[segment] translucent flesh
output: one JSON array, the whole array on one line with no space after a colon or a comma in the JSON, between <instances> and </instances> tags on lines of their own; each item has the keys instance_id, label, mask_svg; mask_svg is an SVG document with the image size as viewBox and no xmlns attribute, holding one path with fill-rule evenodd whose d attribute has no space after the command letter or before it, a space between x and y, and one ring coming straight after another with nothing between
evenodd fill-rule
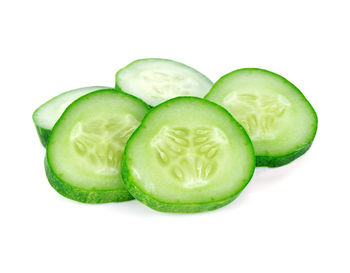
<instances>
[{"instance_id":1,"label":"translucent flesh","mask_svg":"<svg viewBox=\"0 0 350 273\"><path fill-rule=\"evenodd\" d=\"M180 182L186 188L200 187L207 184L211 176L216 172L218 161L217 155L223 145L228 143L227 137L219 128L201 127L190 128L182 127L173 128L165 126L160 129L158 134L151 139L151 145L156 152L160 164L167 168L170 174Z\"/></svg>"},{"instance_id":2,"label":"translucent flesh","mask_svg":"<svg viewBox=\"0 0 350 273\"><path fill-rule=\"evenodd\" d=\"M81 160L85 160L89 163L96 173L108 175L120 174L120 165L125 143L133 132L138 126L140 122L133 116L128 114L122 115L116 115L106 118L107 119L97 118L89 119L79 122L74 126L70 135L70 140L77 154L81 155Z\"/></svg>"},{"instance_id":3,"label":"translucent flesh","mask_svg":"<svg viewBox=\"0 0 350 273\"><path fill-rule=\"evenodd\" d=\"M202 97L208 92L212 85L211 81L197 71L182 64L168 60L154 59L144 59L132 63L117 73L116 80L118 85L123 91L134 95L142 99L150 105L154 106L169 99L179 96L195 96Z\"/></svg>"},{"instance_id":4,"label":"translucent flesh","mask_svg":"<svg viewBox=\"0 0 350 273\"><path fill-rule=\"evenodd\" d=\"M283 95L268 95L254 94L254 92L244 93L232 92L225 97L223 103L226 109L228 109L246 130L252 140L260 141L265 140L271 140L275 139L274 130L280 119L282 119L285 113L291 105L289 101Z\"/></svg>"}]
</instances>

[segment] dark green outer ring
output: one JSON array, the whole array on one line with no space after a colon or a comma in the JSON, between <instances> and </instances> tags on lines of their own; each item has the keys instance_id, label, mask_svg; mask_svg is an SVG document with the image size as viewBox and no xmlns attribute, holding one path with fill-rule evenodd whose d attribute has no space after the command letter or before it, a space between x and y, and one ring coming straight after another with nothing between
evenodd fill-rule
<instances>
[{"instance_id":1,"label":"dark green outer ring","mask_svg":"<svg viewBox=\"0 0 350 273\"><path fill-rule=\"evenodd\" d=\"M228 204L235 200L248 184L253 176L256 164L255 159L256 159L251 141L243 127L238 123L226 109L213 102L196 97L187 97L177 97L164 102L158 105L146 114L140 126L136 129L127 142L124 151L122 162L122 176L124 184L129 192L138 200L152 209L163 212L182 213L191 213L215 210ZM164 105L180 99L184 99L184 98L204 101L213 105L223 112L229 115L236 126L240 128L242 132L250 144L253 158L253 162L250 175L240 189L230 196L224 199L209 202L187 203L168 203L157 199L141 190L133 181L132 176L127 164L127 156L128 148L138 131L144 127L148 117L151 113L157 110Z\"/></svg>"},{"instance_id":2,"label":"dark green outer ring","mask_svg":"<svg viewBox=\"0 0 350 273\"><path fill-rule=\"evenodd\" d=\"M301 95L304 100L308 105L314 115L315 119L314 132L308 143L304 144L303 146L299 147L294 151L285 154L273 156L269 155L256 155L256 167L279 167L287 164L293 161L301 156L307 152L310 148L316 135L318 124L318 117L315 110L311 104L306 98L302 92L292 83L282 76L273 72L264 69L256 68L241 68L243 69L238 69L222 76L220 79L215 82L209 92L205 95L204 99L211 101L207 98L211 93L215 92L214 90L217 84L223 79L233 74L242 70L253 70L266 72L275 76L279 78L286 83L292 86L295 91Z\"/></svg>"},{"instance_id":3,"label":"dark green outer ring","mask_svg":"<svg viewBox=\"0 0 350 273\"><path fill-rule=\"evenodd\" d=\"M49 137L51 133L51 130L46 129L39 126L35 124L36 130L38 134L40 141L45 148L47 146Z\"/></svg>"},{"instance_id":4,"label":"dark green outer ring","mask_svg":"<svg viewBox=\"0 0 350 273\"><path fill-rule=\"evenodd\" d=\"M312 144L312 142L303 147L289 154L284 155L280 156L256 156L256 166L259 167L265 166L268 167L279 167L287 164L293 161L308 151Z\"/></svg>"},{"instance_id":5,"label":"dark green outer ring","mask_svg":"<svg viewBox=\"0 0 350 273\"><path fill-rule=\"evenodd\" d=\"M46 156L44 161L46 175L51 186L60 194L70 199L81 202L86 203L99 203L118 202L130 200L135 199L129 193L126 189L110 190L88 190L80 188L73 186L62 180L55 174L51 167L48 161Z\"/></svg>"}]
</instances>

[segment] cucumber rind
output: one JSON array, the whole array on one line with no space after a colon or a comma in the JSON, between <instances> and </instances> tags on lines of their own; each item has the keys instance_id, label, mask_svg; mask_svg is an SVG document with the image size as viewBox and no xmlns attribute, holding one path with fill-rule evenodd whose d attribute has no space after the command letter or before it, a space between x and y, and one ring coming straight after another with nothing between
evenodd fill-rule
<instances>
[{"instance_id":1,"label":"cucumber rind","mask_svg":"<svg viewBox=\"0 0 350 273\"><path fill-rule=\"evenodd\" d=\"M221 80L231 76L231 75L235 73L243 70L260 71L266 72L273 75L277 77L292 87L301 96L303 100L308 106L312 111L311 111L314 116L315 120L314 128L313 133L307 143L302 146L291 152L277 155L256 155L256 167L279 167L288 164L301 156L307 152L310 148L316 135L317 130L318 126L318 117L313 107L302 92L291 82L282 76L278 74L265 69L255 68L241 68L226 74L217 80L213 85L209 92L205 95L204 99L208 100L208 97L213 93L215 88Z\"/></svg>"},{"instance_id":2,"label":"cucumber rind","mask_svg":"<svg viewBox=\"0 0 350 273\"><path fill-rule=\"evenodd\" d=\"M100 203L118 202L129 201L135 198L129 193L127 189L120 188L111 190L89 190L74 186L63 180L55 173L51 165L49 160L50 140L51 138L49 136L48 140L44 165L47 178L50 184L59 194L72 200L78 201L84 203L89 203L93 204ZM102 92L106 91L121 92L113 88L107 88L91 92L80 97L70 104L64 111L60 117L55 124L51 132L53 132L63 118L65 113L76 103L88 96L94 93ZM124 96L125 95L136 100L145 106L149 110L150 108L145 102L138 98L132 95L122 92Z\"/></svg>"},{"instance_id":3,"label":"cucumber rind","mask_svg":"<svg viewBox=\"0 0 350 273\"><path fill-rule=\"evenodd\" d=\"M39 111L42 108L49 104L56 99L61 96L76 90L87 88L102 88L99 90L106 89L114 89L110 87L98 86L91 86L87 87L79 88L60 93L59 95L53 97L41 105L33 112L32 117L35 127L41 143L45 148L48 144L48 140L53 128L51 130L40 125L36 118ZM90 91L93 92L95 91Z\"/></svg>"},{"instance_id":4,"label":"cucumber rind","mask_svg":"<svg viewBox=\"0 0 350 273\"><path fill-rule=\"evenodd\" d=\"M136 63L144 61L162 61L174 63L185 67L189 69L194 72L200 76L205 80L212 85L213 83L207 76L190 66L187 65L183 63L168 59L162 58L141 58L143 59L139 59L135 60L122 68L116 72L115 77L115 89L116 89L125 93L129 94L128 92L124 91L122 87L118 84L118 78L119 74L130 67ZM151 105L150 105L150 107L156 107Z\"/></svg>"},{"instance_id":5,"label":"cucumber rind","mask_svg":"<svg viewBox=\"0 0 350 273\"><path fill-rule=\"evenodd\" d=\"M45 148L47 146L49 137L51 133L51 130L47 129L44 128L39 126L40 125L35 124L35 127L41 143Z\"/></svg>"},{"instance_id":6,"label":"cucumber rind","mask_svg":"<svg viewBox=\"0 0 350 273\"><path fill-rule=\"evenodd\" d=\"M304 154L309 150L312 144L312 142L295 151L291 153L280 156L256 156L256 166L259 167L271 167L271 168L275 167L279 167L290 163Z\"/></svg>"},{"instance_id":7,"label":"cucumber rind","mask_svg":"<svg viewBox=\"0 0 350 273\"><path fill-rule=\"evenodd\" d=\"M129 147L132 143L133 139L137 134L137 132L147 125L147 120L149 115L158 110L162 106L182 98L189 98L199 100L204 100L197 97L182 96L171 99L160 104L155 107L145 115L145 116L139 127L136 129L127 142L124 151L121 167L122 173L122 177L124 184L131 195L135 197L137 200L154 210L162 212L179 213L194 213L214 210L222 207L230 203L236 199L248 184L253 176L256 164L256 158L252 143L248 135L245 130L226 109L215 103L210 101L206 101L218 108L219 110L229 114L232 121L242 132L248 143L250 143L253 162L250 170L250 174L247 179L237 191L226 198L209 202L183 203L169 203L161 201L145 192L133 182L134 178L129 170L127 162L128 158L127 153Z\"/></svg>"},{"instance_id":8,"label":"cucumber rind","mask_svg":"<svg viewBox=\"0 0 350 273\"><path fill-rule=\"evenodd\" d=\"M88 190L80 188L73 186L59 178L55 173L47 159L46 155L44 165L47 178L50 184L58 193L67 198L84 203L89 203L93 204L100 203L116 202L127 201L135 198L125 189L111 190Z\"/></svg>"}]
</instances>

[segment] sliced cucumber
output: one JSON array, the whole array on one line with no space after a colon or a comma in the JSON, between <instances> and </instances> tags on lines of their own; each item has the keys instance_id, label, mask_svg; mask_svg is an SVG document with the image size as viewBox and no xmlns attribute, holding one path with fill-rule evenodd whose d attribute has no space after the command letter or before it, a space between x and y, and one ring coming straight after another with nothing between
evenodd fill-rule
<instances>
[{"instance_id":1,"label":"sliced cucumber","mask_svg":"<svg viewBox=\"0 0 350 273\"><path fill-rule=\"evenodd\" d=\"M122 163L122 177L127 188L134 197L148 206L156 210L168 212L196 212L217 209L229 203L236 198L248 183L255 169L255 157L253 147L249 138L245 131L232 117L227 111L218 105L202 99L193 97L178 97L163 103L156 107L147 114L142 123L127 142Z\"/></svg>"},{"instance_id":2,"label":"sliced cucumber","mask_svg":"<svg viewBox=\"0 0 350 273\"><path fill-rule=\"evenodd\" d=\"M224 76L217 81L205 98L218 104L226 108L234 117L245 128L253 143L257 158L256 159L257 166L263 166L276 167L284 165L299 157L309 149L315 136L317 128L317 116L313 108L298 88L281 76L266 70L251 68L247 68L234 71Z\"/></svg>"},{"instance_id":3,"label":"sliced cucumber","mask_svg":"<svg viewBox=\"0 0 350 273\"><path fill-rule=\"evenodd\" d=\"M96 86L89 87L80 88L65 92L53 98L45 103L35 110L32 117L38 133L41 143L46 146L52 129L54 125L64 111L73 101L82 96L93 91L109 88L110 87Z\"/></svg>"},{"instance_id":4,"label":"sliced cucumber","mask_svg":"<svg viewBox=\"0 0 350 273\"><path fill-rule=\"evenodd\" d=\"M151 59L144 59L136 60L117 72L116 77L116 88L136 96L140 98L150 105L155 106L169 99L179 96L190 96L203 97L208 92L212 85L212 82L205 76L189 66L171 60L150 58Z\"/></svg>"},{"instance_id":5,"label":"sliced cucumber","mask_svg":"<svg viewBox=\"0 0 350 273\"><path fill-rule=\"evenodd\" d=\"M47 148L45 167L49 182L59 193L71 199L88 203L100 203L133 199L122 183L120 164L125 144L128 138L137 127L150 107L142 101L130 95L110 89L105 89L85 95L73 102L65 111L55 125L50 136Z\"/></svg>"}]
</instances>

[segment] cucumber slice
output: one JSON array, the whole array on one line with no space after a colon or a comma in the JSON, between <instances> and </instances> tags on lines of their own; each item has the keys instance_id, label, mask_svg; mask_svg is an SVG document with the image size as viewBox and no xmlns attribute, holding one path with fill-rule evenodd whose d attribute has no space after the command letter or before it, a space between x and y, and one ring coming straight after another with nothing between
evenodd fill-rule
<instances>
[{"instance_id":1,"label":"cucumber slice","mask_svg":"<svg viewBox=\"0 0 350 273\"><path fill-rule=\"evenodd\" d=\"M212 82L205 76L191 67L175 61L164 59L148 58L150 59L144 59L136 60L117 72L116 77L116 88L127 93L134 95L140 98L150 105L155 106L169 99L179 96L190 96L203 97L208 92L212 85Z\"/></svg>"},{"instance_id":2,"label":"cucumber slice","mask_svg":"<svg viewBox=\"0 0 350 273\"><path fill-rule=\"evenodd\" d=\"M122 177L127 189L137 199L153 209L166 212L196 212L217 209L233 201L248 183L255 169L255 157L253 147L249 138L245 131L232 117L227 111L218 105L202 99L193 97L178 97L163 103L156 107L147 114L142 123L127 142L122 163Z\"/></svg>"},{"instance_id":3,"label":"cucumber slice","mask_svg":"<svg viewBox=\"0 0 350 273\"><path fill-rule=\"evenodd\" d=\"M266 70L251 68L247 68L234 71L224 76L217 81L205 98L218 104L226 108L245 129L252 140L257 158L256 159L257 166L261 166L276 167L284 165L294 160L303 154L309 149L316 134L318 120L314 109L298 88L281 76Z\"/></svg>"},{"instance_id":4,"label":"cucumber slice","mask_svg":"<svg viewBox=\"0 0 350 273\"><path fill-rule=\"evenodd\" d=\"M45 103L35 110L32 117L40 139L41 143L46 147L52 129L54 125L59 118L67 107L74 101L78 98L84 95L93 91L109 88L111 87L95 86L87 87L80 88L65 92L51 99Z\"/></svg>"},{"instance_id":5,"label":"cucumber slice","mask_svg":"<svg viewBox=\"0 0 350 273\"><path fill-rule=\"evenodd\" d=\"M149 111L149 106L139 99L127 94L110 89L93 92L79 98L68 107L54 126L48 143L45 164L46 171L49 182L60 194L74 200L89 203L101 203L133 199L122 183L120 164L125 144L132 132L137 128L144 116Z\"/></svg>"}]
</instances>

